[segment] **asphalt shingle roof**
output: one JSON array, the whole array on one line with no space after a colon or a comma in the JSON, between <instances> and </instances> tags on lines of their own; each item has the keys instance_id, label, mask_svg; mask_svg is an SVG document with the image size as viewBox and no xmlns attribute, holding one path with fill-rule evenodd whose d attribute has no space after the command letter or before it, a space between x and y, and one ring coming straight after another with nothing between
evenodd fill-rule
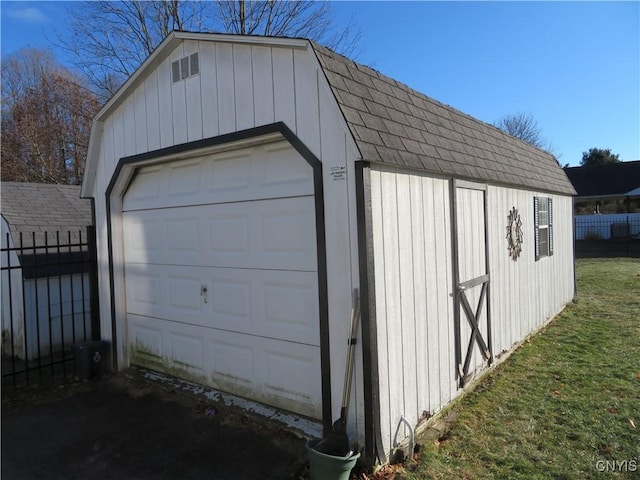
<instances>
[{"instance_id":1,"label":"asphalt shingle roof","mask_svg":"<svg viewBox=\"0 0 640 480\"><path fill-rule=\"evenodd\" d=\"M594 196L623 195L640 188L640 161L631 161L601 165L565 168L565 172L574 186L579 196Z\"/></svg>"},{"instance_id":2,"label":"asphalt shingle roof","mask_svg":"<svg viewBox=\"0 0 640 480\"><path fill-rule=\"evenodd\" d=\"M553 156L470 116L430 98L389 77L312 42L315 53L364 160L424 170L432 173L572 195L575 193L573 186Z\"/></svg>"},{"instance_id":3,"label":"asphalt shingle roof","mask_svg":"<svg viewBox=\"0 0 640 480\"><path fill-rule=\"evenodd\" d=\"M20 233L23 233L23 246L32 246L32 231L36 234L36 243L43 244L46 231L49 244L55 243L56 232L60 231L60 238L66 243L68 239L67 232L71 232L72 242L78 242L80 230L84 241L86 241L86 226L92 225L91 204L90 200L80 198L80 186L44 184L16 182L2 182L0 186L0 211L8 224L16 246L19 246Z\"/></svg>"}]
</instances>

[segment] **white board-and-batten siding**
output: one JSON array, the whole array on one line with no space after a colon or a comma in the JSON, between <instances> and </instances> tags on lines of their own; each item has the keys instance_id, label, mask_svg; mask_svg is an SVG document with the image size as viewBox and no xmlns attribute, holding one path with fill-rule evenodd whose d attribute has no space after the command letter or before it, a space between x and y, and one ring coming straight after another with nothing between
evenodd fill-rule
<instances>
[{"instance_id":1,"label":"white board-and-batten siding","mask_svg":"<svg viewBox=\"0 0 640 480\"><path fill-rule=\"evenodd\" d=\"M455 366L452 203L452 180L433 177L423 173L373 164L370 173L371 195L371 215L374 257L375 298L381 438L387 455L392 451L395 432L402 416L415 426L425 411L435 414L465 390L458 389ZM483 197L486 193L487 238L489 259L492 349L495 355L508 351L560 311L573 297L572 197L488 185L479 190L471 188L456 188L460 282L486 274L484 252ZM535 195L553 198L554 218L554 255L535 260L533 202ZM521 213L524 241L521 256L515 263L509 256L506 237L507 215L513 206ZM475 344L470 373L475 376L487 365ZM461 337L463 361L471 330L465 316L461 313ZM479 296L480 286L467 292L471 307L475 309ZM486 308L479 325L483 338L487 339Z\"/></svg>"},{"instance_id":2,"label":"white board-and-batten siding","mask_svg":"<svg viewBox=\"0 0 640 480\"><path fill-rule=\"evenodd\" d=\"M568 196L493 186L488 187L489 226L491 294L493 353L497 356L511 348L554 316L574 297L574 270L572 198ZM535 196L551 198L553 203L553 255L535 260L534 243L534 213L533 200ZM523 236L522 253L515 262L509 257L506 236L507 218L509 211L514 206L521 216Z\"/></svg>"},{"instance_id":3,"label":"white board-and-batten siding","mask_svg":"<svg viewBox=\"0 0 640 480\"><path fill-rule=\"evenodd\" d=\"M339 415L351 302L351 291L358 286L357 246L354 175L357 150L316 59L306 42L293 41L286 45L268 45L246 40L223 41L181 40L168 56L143 69L129 86L129 90L107 106L94 124L94 137L99 138L95 182L87 185L86 194L95 198L99 262L100 306L103 337L111 340L111 318L106 192L118 163L123 158L185 143L218 136L282 121L322 163L323 177L327 276L331 279L327 284L330 345L332 408L334 419ZM111 220L114 266L114 292L124 292L122 265L116 260L123 258L121 215L111 204ZM195 52L199 53L199 73L178 82L172 82L171 63ZM363 431L364 414L362 388L357 387L351 405L349 432ZM116 308L117 345L127 345L126 330L122 324L125 313ZM361 348L358 344L354 385L361 385ZM128 365L127 351L118 350L118 365ZM337 167L345 175L331 175Z\"/></svg>"},{"instance_id":4,"label":"white board-and-batten siding","mask_svg":"<svg viewBox=\"0 0 640 480\"><path fill-rule=\"evenodd\" d=\"M398 423L402 415L413 425L417 424L424 411L434 413L453 398L456 392L453 356L453 301L450 296L452 283L450 192L449 181L422 174L378 165L371 167L371 216L374 254L375 302L379 377L381 438L387 454L391 451L392 442Z\"/></svg>"}]
</instances>

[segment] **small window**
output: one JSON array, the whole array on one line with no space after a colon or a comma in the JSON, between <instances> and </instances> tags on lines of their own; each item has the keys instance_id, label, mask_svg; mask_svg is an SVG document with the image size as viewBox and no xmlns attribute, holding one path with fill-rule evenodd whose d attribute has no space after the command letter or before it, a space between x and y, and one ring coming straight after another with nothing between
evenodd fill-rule
<instances>
[{"instance_id":1,"label":"small window","mask_svg":"<svg viewBox=\"0 0 640 480\"><path fill-rule=\"evenodd\" d=\"M187 78L194 75L199 74L199 60L198 53L194 53L189 56L184 57L176 61L172 62L172 79L174 83Z\"/></svg>"},{"instance_id":2,"label":"small window","mask_svg":"<svg viewBox=\"0 0 640 480\"><path fill-rule=\"evenodd\" d=\"M535 259L539 260L540 258L553 255L553 226L552 203L552 199L547 197L534 197L534 205Z\"/></svg>"}]
</instances>

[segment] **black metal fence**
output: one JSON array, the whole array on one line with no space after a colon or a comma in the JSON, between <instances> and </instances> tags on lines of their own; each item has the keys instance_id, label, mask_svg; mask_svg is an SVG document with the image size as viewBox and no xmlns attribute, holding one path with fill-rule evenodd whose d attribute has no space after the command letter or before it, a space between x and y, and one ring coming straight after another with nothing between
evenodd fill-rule
<instances>
[{"instance_id":1,"label":"black metal fence","mask_svg":"<svg viewBox=\"0 0 640 480\"><path fill-rule=\"evenodd\" d=\"M97 279L95 229L87 226L87 233L79 232L32 233L13 238L7 232L1 251L2 317L2 384L15 386L33 383L42 383L44 379L56 382L66 379L74 373L73 344L101 338L97 302Z\"/></svg>"},{"instance_id":2,"label":"black metal fence","mask_svg":"<svg viewBox=\"0 0 640 480\"><path fill-rule=\"evenodd\" d=\"M640 214L612 214L610 215L580 215L575 217L574 225L576 252L576 257L581 258L608 257L627 257L640 258Z\"/></svg>"}]
</instances>

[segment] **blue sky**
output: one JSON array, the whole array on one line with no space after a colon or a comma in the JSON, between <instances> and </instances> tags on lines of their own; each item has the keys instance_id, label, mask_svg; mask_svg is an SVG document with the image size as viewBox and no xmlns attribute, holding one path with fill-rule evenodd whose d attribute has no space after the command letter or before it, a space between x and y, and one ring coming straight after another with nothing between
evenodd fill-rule
<instances>
[{"instance_id":1,"label":"blue sky","mask_svg":"<svg viewBox=\"0 0 640 480\"><path fill-rule=\"evenodd\" d=\"M357 59L429 96L489 123L506 114L525 112L533 115L542 131L542 135L552 143L561 164L578 165L583 152L592 147L609 148L623 160L640 160L640 2L345 2L334 2L334 11L337 22L346 22L352 14L363 35ZM2 18L2 57L24 46L49 47L55 29L63 29L65 2L15 2L1 1L0 6ZM57 52L59 61L65 62L61 52Z\"/></svg>"}]
</instances>

